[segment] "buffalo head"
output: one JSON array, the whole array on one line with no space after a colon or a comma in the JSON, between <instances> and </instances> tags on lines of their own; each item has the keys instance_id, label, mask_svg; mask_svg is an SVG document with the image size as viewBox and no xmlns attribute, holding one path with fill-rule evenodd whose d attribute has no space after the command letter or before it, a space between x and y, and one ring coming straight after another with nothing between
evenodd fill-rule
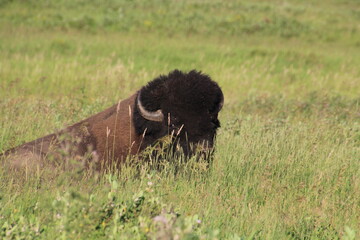
<instances>
[{"instance_id":1,"label":"buffalo head","mask_svg":"<svg viewBox=\"0 0 360 240\"><path fill-rule=\"evenodd\" d=\"M143 135L143 146L151 145L155 140L167 135L172 136L174 149L180 145L185 155L189 156L199 151L203 154L207 154L212 151L217 129L221 126L218 118L218 114L223 105L224 99L222 91L216 82L212 81L209 76L194 70L186 73L176 70L165 76L161 76L150 82L138 92L136 100L136 106L134 109L134 124L136 132Z\"/></svg>"}]
</instances>

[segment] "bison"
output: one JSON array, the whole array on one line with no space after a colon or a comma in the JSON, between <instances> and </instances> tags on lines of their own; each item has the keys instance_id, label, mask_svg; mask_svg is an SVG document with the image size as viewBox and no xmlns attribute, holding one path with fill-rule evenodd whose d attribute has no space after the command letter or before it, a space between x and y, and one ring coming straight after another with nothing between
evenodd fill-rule
<instances>
[{"instance_id":1,"label":"bison","mask_svg":"<svg viewBox=\"0 0 360 240\"><path fill-rule=\"evenodd\" d=\"M166 75L162 75L150 82L130 97L101 112L60 131L24 144L9 150L3 154L7 156L7 161L10 166L16 169L26 166L44 166L52 159L61 160L64 154L70 155L75 158L80 157L95 160L103 167L111 163L118 164L124 162L127 156L138 154L146 148L153 145L164 136L169 136L177 150L181 149L185 156L191 156L195 151L212 152L216 132L220 125L218 114L223 105L224 98L221 88L207 75L195 70L185 73L175 70Z\"/></svg>"}]
</instances>

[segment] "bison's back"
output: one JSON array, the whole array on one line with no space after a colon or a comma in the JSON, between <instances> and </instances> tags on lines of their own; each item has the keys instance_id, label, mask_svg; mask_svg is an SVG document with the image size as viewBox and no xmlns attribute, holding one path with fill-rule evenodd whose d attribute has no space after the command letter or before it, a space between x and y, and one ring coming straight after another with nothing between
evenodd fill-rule
<instances>
[{"instance_id":1,"label":"bison's back","mask_svg":"<svg viewBox=\"0 0 360 240\"><path fill-rule=\"evenodd\" d=\"M141 137L137 135L134 129L132 119L133 110L136 94L111 107L105 110L56 133L52 134L24 144L5 152L5 158L6 164L12 168L17 169L26 167L31 168L39 166L42 167L49 165L55 166L67 164L69 160L80 160L79 162L88 164L91 161L102 161L101 165L108 164L114 162L123 162L129 154L137 154L140 149Z\"/></svg>"},{"instance_id":2,"label":"bison's back","mask_svg":"<svg viewBox=\"0 0 360 240\"><path fill-rule=\"evenodd\" d=\"M3 156L6 167L7 166L14 169L19 169L26 168L30 169L35 168L38 166L43 167L46 163L45 158L50 152L52 148L57 145L57 138L55 134L51 134L46 136L24 144L9 150L5 152Z\"/></svg>"}]
</instances>

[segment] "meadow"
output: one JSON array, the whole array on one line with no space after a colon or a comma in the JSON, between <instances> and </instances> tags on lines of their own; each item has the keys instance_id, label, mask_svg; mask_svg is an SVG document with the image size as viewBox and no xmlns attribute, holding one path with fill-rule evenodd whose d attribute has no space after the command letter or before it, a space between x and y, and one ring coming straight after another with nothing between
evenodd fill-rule
<instances>
[{"instance_id":1,"label":"meadow","mask_svg":"<svg viewBox=\"0 0 360 240\"><path fill-rule=\"evenodd\" d=\"M90 170L53 173L40 170L35 174L19 174L0 168L0 239L274 239L360 239L360 3L356 0L290 0L256 1L148 0L58 0L0 0L0 152L61 129L100 111L127 97L149 81L174 69L187 71L193 69L202 70L218 82L224 92L225 103L219 117L222 125L218 133L214 160L208 169L200 162L192 161L181 163L169 158L160 171L145 163L137 168L127 165L115 172L99 173Z\"/></svg>"}]
</instances>

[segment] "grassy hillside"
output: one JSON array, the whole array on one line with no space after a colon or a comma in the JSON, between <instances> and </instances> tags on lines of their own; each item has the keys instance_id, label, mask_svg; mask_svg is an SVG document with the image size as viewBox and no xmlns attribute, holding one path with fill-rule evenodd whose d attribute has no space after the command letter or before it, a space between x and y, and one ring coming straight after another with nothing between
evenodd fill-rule
<instances>
[{"instance_id":1,"label":"grassy hillside","mask_svg":"<svg viewBox=\"0 0 360 240\"><path fill-rule=\"evenodd\" d=\"M205 169L202 163L164 163L164 171L156 171L150 166L142 165L138 170L128 166L115 173L102 175L90 171L57 173L42 172L32 175L0 171L0 238L9 239L123 239L168 239L170 235L182 239L358 239L360 234L360 5L357 0L291 1L268 1L132 0L84 1L0 0L0 152L7 149L53 132L104 109L129 95L160 74L165 74L176 68L186 71L195 68L209 74L222 87L225 97L225 104L220 116L222 126L218 135L214 161L210 169Z\"/></svg>"}]
</instances>

